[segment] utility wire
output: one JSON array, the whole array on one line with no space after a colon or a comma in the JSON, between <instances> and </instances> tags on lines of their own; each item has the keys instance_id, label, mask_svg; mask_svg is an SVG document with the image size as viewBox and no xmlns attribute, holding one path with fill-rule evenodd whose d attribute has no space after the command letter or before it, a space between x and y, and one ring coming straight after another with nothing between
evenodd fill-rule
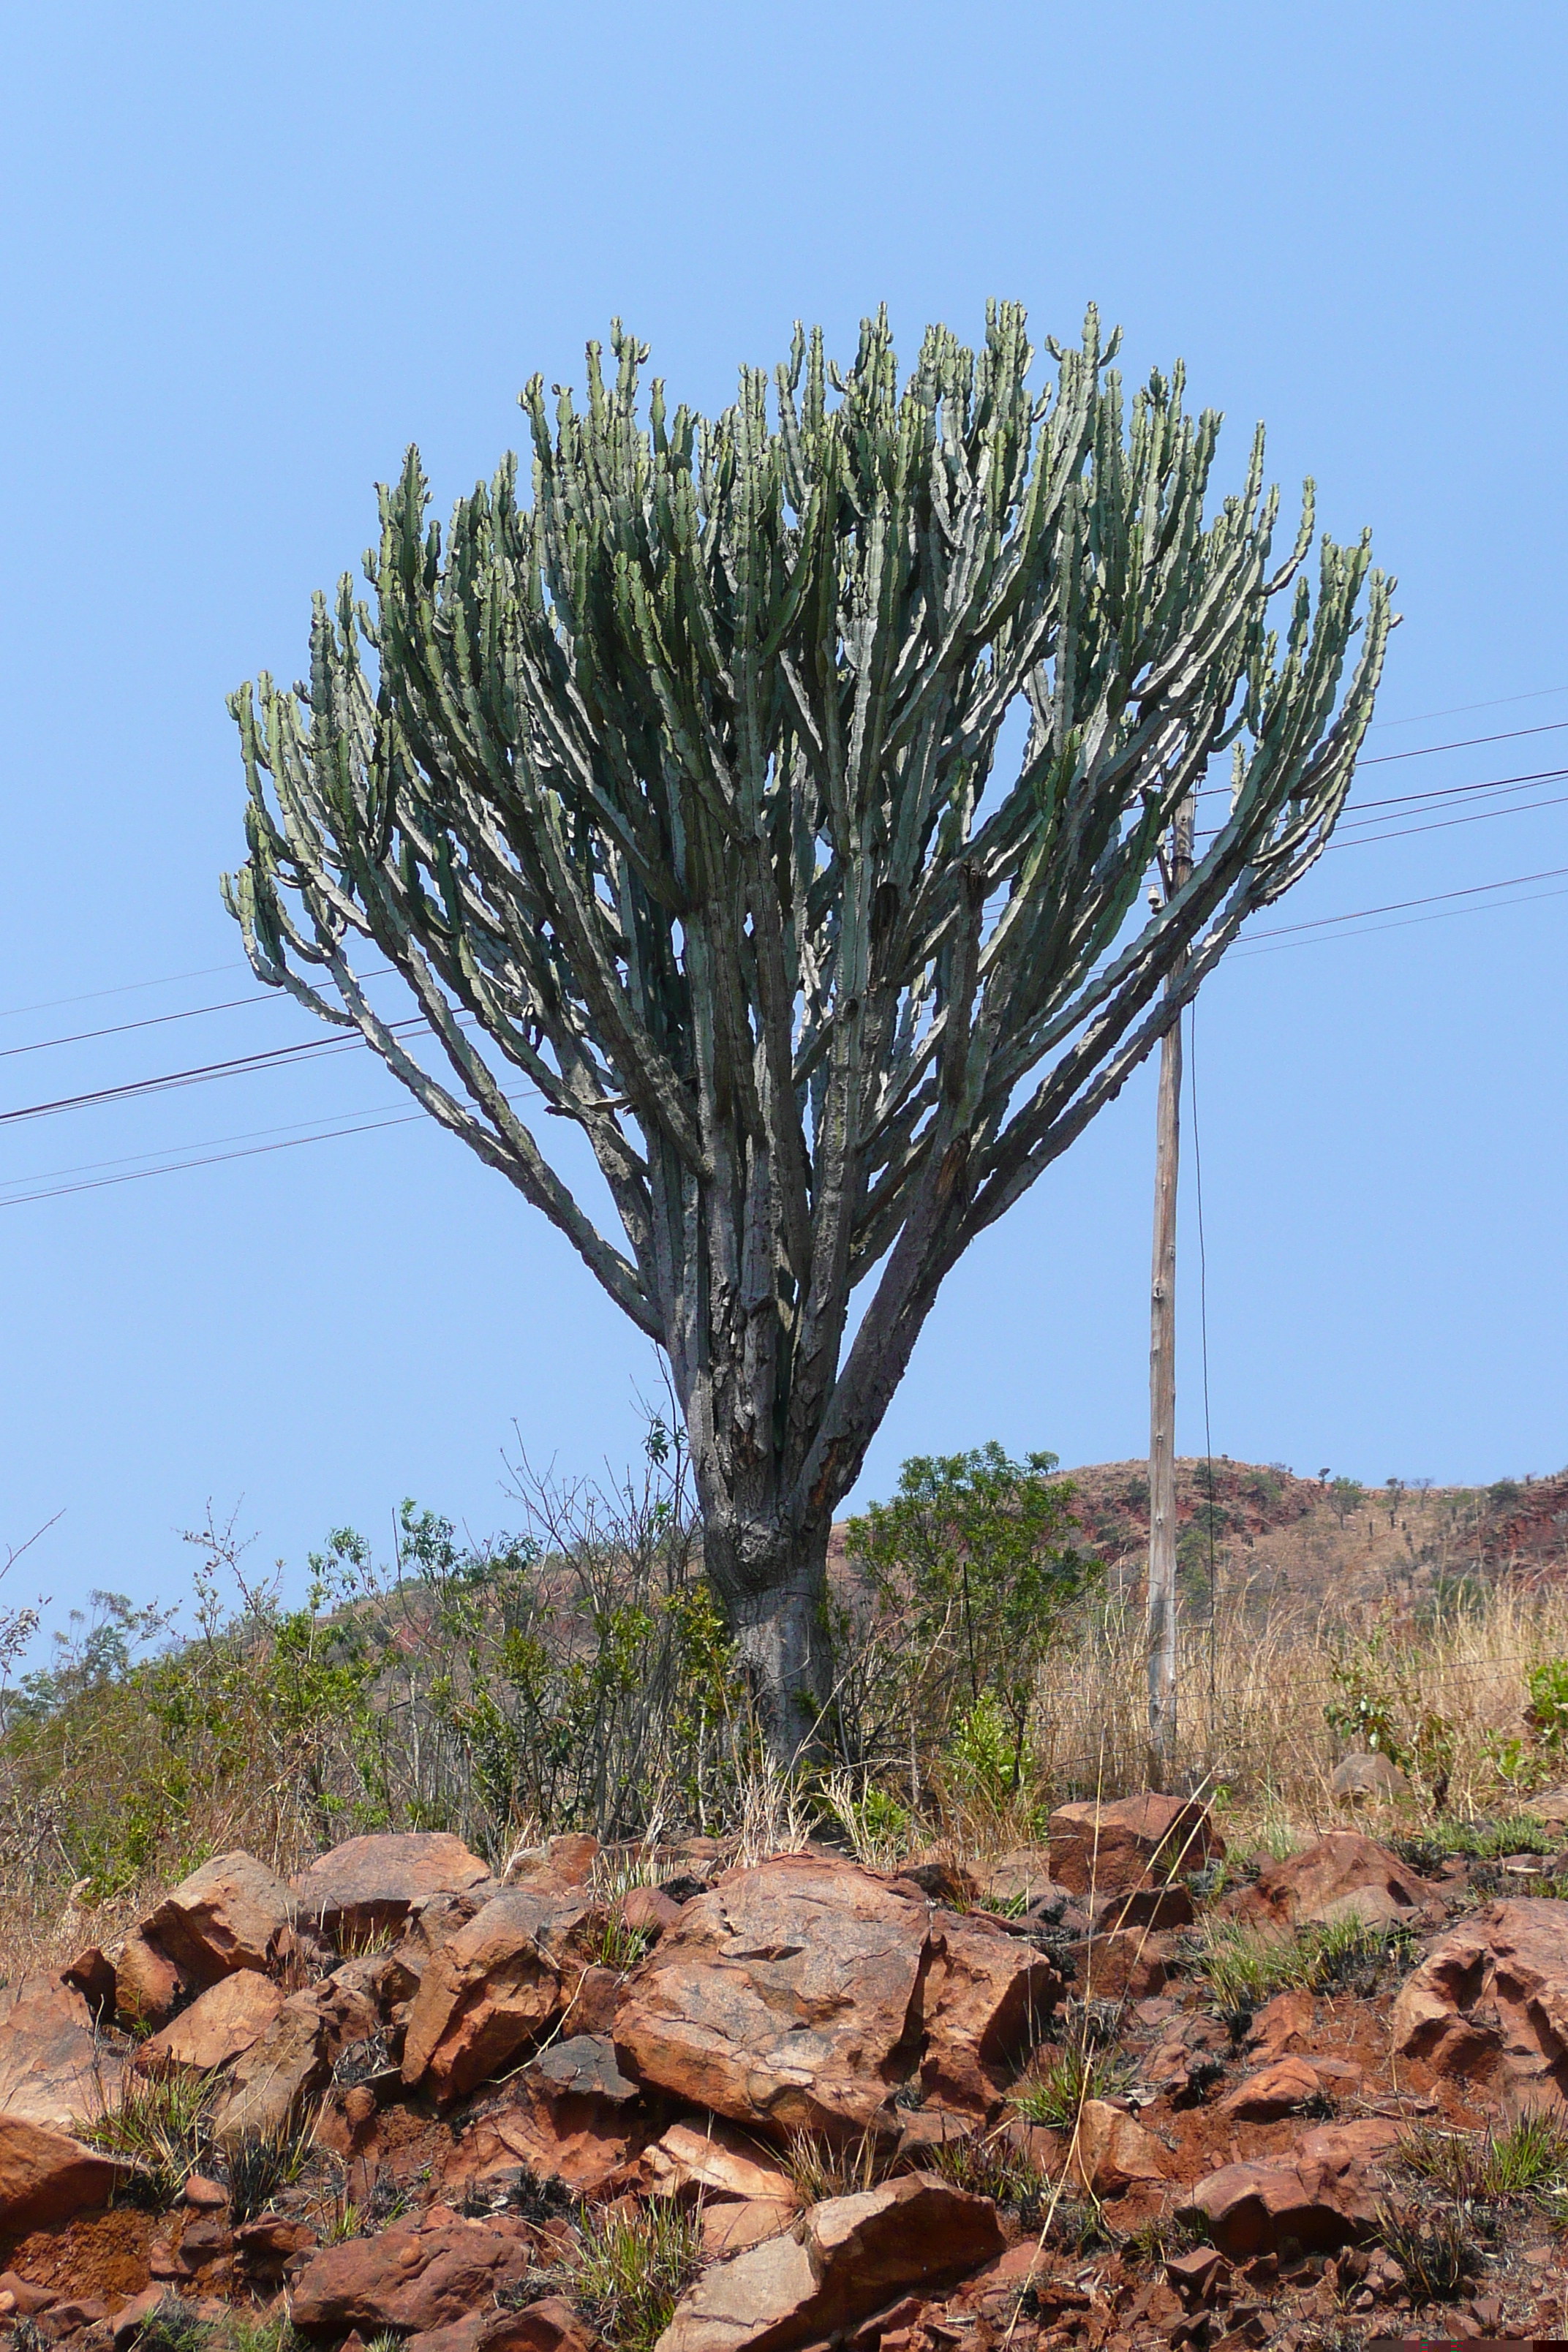
<instances>
[{"instance_id":1,"label":"utility wire","mask_svg":"<svg viewBox=\"0 0 1568 2352\"><path fill-rule=\"evenodd\" d=\"M181 1160L163 1166L126 1171L16 1194L0 1202L0 1210L80 1192L95 1191L192 1169L219 1164L235 1160L279 1152L312 1143L415 1122L425 1117L419 1109L316 1133Z\"/></svg>"},{"instance_id":2,"label":"utility wire","mask_svg":"<svg viewBox=\"0 0 1568 2352\"><path fill-rule=\"evenodd\" d=\"M1539 783L1568 778L1568 766L1507 778L1487 779L1463 785L1429 788L1424 791L1352 803L1329 845L1330 850L1355 845L1368 839L1396 839L1419 831L1439 829L1442 823L1476 820L1440 820L1369 837L1354 830L1360 821L1378 822L1385 811L1525 790ZM38 1041L21 1046L0 1049L0 1060L92 1042L253 1005L290 1002L278 990L263 990L246 996ZM1483 815L1511 815L1563 803L1567 796L1554 796L1523 807L1484 812ZM360 975L363 981L386 976L393 968L382 965ZM127 983L130 988L145 988L163 982Z\"/></svg>"}]
</instances>

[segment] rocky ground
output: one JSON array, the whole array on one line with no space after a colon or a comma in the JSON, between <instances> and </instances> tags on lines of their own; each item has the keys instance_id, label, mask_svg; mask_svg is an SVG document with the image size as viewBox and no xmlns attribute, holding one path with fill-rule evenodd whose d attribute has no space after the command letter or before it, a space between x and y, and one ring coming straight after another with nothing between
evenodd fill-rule
<instances>
[{"instance_id":1,"label":"rocky ground","mask_svg":"<svg viewBox=\"0 0 1568 2352\"><path fill-rule=\"evenodd\" d=\"M972 1871L940 1856L881 1875L818 1847L744 1865L711 1840L634 1855L573 1836L514 1858L503 1884L447 1835L354 1838L287 1884L244 1853L206 1864L118 1941L0 1992L0 2343L182 2352L399 2344L420 2352L1046 2352L1059 2347L1342 2347L1410 2334L1557 2336L1568 2332L1562 2220L1568 2215L1568 1904L1557 1892L1568 1795L1518 1829L1394 1848L1349 1827L1281 1860L1226 1853L1201 1807L1156 1795L1058 1810L1044 1843Z\"/></svg>"}]
</instances>

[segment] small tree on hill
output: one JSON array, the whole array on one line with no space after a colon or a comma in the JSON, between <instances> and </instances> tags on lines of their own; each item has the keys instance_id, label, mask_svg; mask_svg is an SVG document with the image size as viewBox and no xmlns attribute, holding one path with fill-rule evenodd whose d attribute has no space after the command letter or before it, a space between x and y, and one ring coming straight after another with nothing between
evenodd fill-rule
<instances>
[{"instance_id":1,"label":"small tree on hill","mask_svg":"<svg viewBox=\"0 0 1568 2352\"><path fill-rule=\"evenodd\" d=\"M1267 618L1310 544L1310 494L1293 551L1276 567L1259 434L1243 488L1205 514L1218 417L1184 413L1182 375L1152 376L1126 415L1095 318L1038 392L1021 310L996 305L978 354L934 327L901 390L886 318L868 322L846 374L801 332L774 378L743 370L737 404L712 422L637 392L646 350L616 325L610 380L591 345L586 413L529 384L532 504L520 504L514 459L458 506L443 544L416 451L381 500L381 543L365 560L375 604L316 598L308 683L284 693L265 675L233 698L248 783L247 860L225 888L258 975L366 1039L420 1102L552 1220L630 1318L666 1350L689 1434L709 1570L784 1756L808 1738L833 1686L824 1606L826 1538L947 1271L1121 1088L1255 910L1278 898L1320 854L1347 793L1391 626L1388 586L1360 545L1322 542L1318 598L1296 579L1282 643ZM1202 803L1206 837L1187 882L1144 917L1139 892L1177 807L1228 747L1230 784ZM527 1097L586 1135L625 1239L614 1241L553 1167L519 1107ZM385 1017L350 956L369 942L413 992L415 1024ZM1364 583L1365 634L1352 679L1340 687ZM407 1034L423 1023L449 1075L438 1077ZM1023 719L1005 775L994 772L1005 722Z\"/></svg>"}]
</instances>

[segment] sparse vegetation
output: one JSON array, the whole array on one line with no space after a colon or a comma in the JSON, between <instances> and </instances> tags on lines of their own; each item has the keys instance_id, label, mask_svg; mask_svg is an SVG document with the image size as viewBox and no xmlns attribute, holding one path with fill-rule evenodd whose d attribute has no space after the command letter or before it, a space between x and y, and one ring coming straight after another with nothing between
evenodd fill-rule
<instances>
[{"instance_id":1,"label":"sparse vegetation","mask_svg":"<svg viewBox=\"0 0 1568 2352\"><path fill-rule=\"evenodd\" d=\"M274 2133L247 2132L225 2154L224 2168L236 2224L256 2218L268 2210L280 2190L299 2182L309 2158L310 2147L310 2125L305 2120Z\"/></svg>"},{"instance_id":2,"label":"sparse vegetation","mask_svg":"<svg viewBox=\"0 0 1568 2352\"><path fill-rule=\"evenodd\" d=\"M1384 2247L1404 2271L1412 2304L1416 2309L1426 2304L1452 2302L1463 2293L1480 2269L1480 2254L1463 2214L1449 2208L1424 2213L1384 2208L1378 2216L1378 2234Z\"/></svg>"},{"instance_id":3,"label":"sparse vegetation","mask_svg":"<svg viewBox=\"0 0 1568 2352\"><path fill-rule=\"evenodd\" d=\"M214 2078L189 2074L145 2075L126 2068L118 2097L100 2117L79 2126L78 2134L86 2143L121 2158L136 2168L125 2177L117 2193L121 2201L162 2212L176 2203L189 2177L200 2167L208 2147L207 2116L214 2094Z\"/></svg>"},{"instance_id":4,"label":"sparse vegetation","mask_svg":"<svg viewBox=\"0 0 1568 2352\"><path fill-rule=\"evenodd\" d=\"M578 2218L575 2244L567 2266L571 2287L586 2317L614 2352L648 2352L668 2326L679 2296L700 2267L701 2245L700 2218L671 2199L654 2199L633 2209L603 2213L584 2208Z\"/></svg>"},{"instance_id":5,"label":"sparse vegetation","mask_svg":"<svg viewBox=\"0 0 1568 2352\"><path fill-rule=\"evenodd\" d=\"M1112 2096L1123 2086L1130 2070L1126 2062L1111 2049L1094 2046L1080 2034L1054 2048L1047 2045L1037 2053L1030 2077L1014 2087L1011 2101L1024 2121L1070 2131L1087 2101Z\"/></svg>"}]
</instances>

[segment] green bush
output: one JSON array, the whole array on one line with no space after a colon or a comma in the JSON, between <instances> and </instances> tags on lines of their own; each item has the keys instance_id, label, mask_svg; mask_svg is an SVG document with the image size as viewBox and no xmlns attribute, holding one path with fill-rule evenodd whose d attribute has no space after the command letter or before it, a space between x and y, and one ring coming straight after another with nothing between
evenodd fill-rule
<instances>
[{"instance_id":1,"label":"green bush","mask_svg":"<svg viewBox=\"0 0 1568 2352\"><path fill-rule=\"evenodd\" d=\"M1021 1788L1028 1767L1027 1735L1037 1670L1068 1609L1084 1594L1100 1568L1069 1541L1077 1527L1072 1486L1055 1475L1057 1456L1039 1453L1016 1463L994 1442L969 1454L907 1460L892 1501L874 1504L847 1525L845 1549L863 1597L847 1609L837 1644L844 1662L837 1727L849 1762L943 1755L959 1778L992 1798Z\"/></svg>"}]
</instances>

